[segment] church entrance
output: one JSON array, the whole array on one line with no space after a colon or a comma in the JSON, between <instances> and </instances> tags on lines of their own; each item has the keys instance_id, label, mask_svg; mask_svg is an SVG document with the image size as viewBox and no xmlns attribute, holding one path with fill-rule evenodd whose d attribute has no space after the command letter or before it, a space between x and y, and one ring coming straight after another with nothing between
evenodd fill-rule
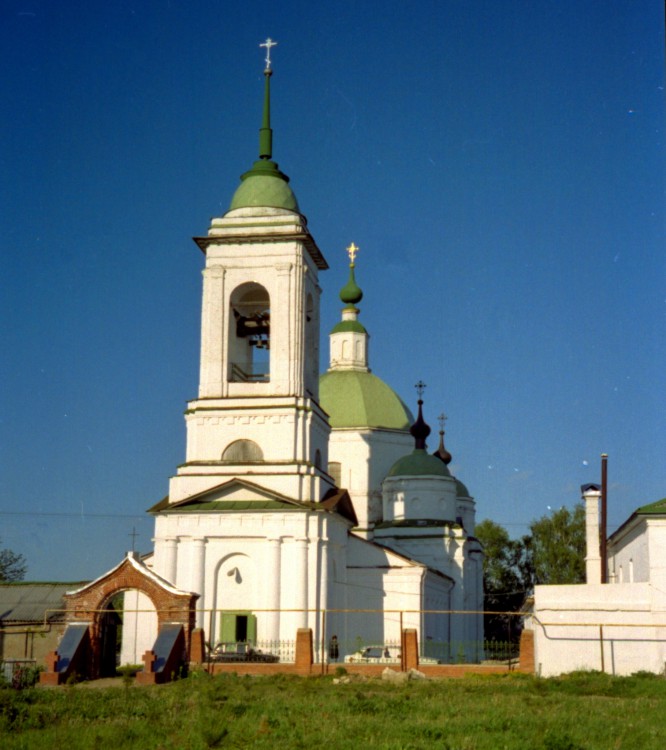
<instances>
[{"instance_id":1,"label":"church entrance","mask_svg":"<svg viewBox=\"0 0 666 750\"><path fill-rule=\"evenodd\" d=\"M122 616L122 593L111 599L104 609L99 621L100 666L99 673L100 677L110 677L116 675L116 669L119 665L123 623Z\"/></svg>"},{"instance_id":2,"label":"church entrance","mask_svg":"<svg viewBox=\"0 0 666 750\"><path fill-rule=\"evenodd\" d=\"M124 665L137 665L142 663L144 652L152 648L158 633L158 615L154 604L148 595L137 589L130 589L113 594L101 613L98 626L99 632L100 676L104 677L115 676L117 667Z\"/></svg>"}]
</instances>

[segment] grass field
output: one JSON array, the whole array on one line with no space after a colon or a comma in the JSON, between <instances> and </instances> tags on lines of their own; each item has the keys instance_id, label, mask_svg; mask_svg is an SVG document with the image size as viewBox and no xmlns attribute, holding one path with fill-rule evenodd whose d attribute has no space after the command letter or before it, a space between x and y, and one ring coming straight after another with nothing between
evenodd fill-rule
<instances>
[{"instance_id":1,"label":"grass field","mask_svg":"<svg viewBox=\"0 0 666 750\"><path fill-rule=\"evenodd\" d=\"M90 689L82 685L52 689L0 690L0 746L5 750L20 748L139 748L143 749L256 748L355 748L479 750L521 749L568 750L645 750L666 748L666 679L649 674L616 679L605 674L583 673L557 679L543 679L516 674L448 680L414 681L398 686L375 679L334 685L332 678L210 676L195 672L189 678L163 686L137 688L127 682L117 687Z\"/></svg>"}]
</instances>

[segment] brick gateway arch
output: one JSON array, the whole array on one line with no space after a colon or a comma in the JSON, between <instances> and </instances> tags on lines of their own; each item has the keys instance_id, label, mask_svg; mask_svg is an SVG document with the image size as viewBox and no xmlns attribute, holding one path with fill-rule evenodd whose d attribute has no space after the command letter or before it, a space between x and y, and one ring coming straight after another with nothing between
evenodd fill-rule
<instances>
[{"instance_id":1,"label":"brick gateway arch","mask_svg":"<svg viewBox=\"0 0 666 750\"><path fill-rule=\"evenodd\" d=\"M157 631L153 634L153 642L164 625L180 625L183 629L185 649L184 660L189 660L190 642L195 620L195 604L200 595L181 591L146 567L139 559L137 553L128 553L127 557L117 566L96 580L75 591L65 595L66 606L65 617L67 628L59 649L63 648L68 629L77 628L81 636L81 650L72 661L76 661L76 673L94 680L103 674L103 642L110 612L109 605L115 595L128 590L137 590L147 596L155 608L157 616ZM54 652L50 656L43 682L57 684L63 681L62 653Z\"/></svg>"}]
</instances>

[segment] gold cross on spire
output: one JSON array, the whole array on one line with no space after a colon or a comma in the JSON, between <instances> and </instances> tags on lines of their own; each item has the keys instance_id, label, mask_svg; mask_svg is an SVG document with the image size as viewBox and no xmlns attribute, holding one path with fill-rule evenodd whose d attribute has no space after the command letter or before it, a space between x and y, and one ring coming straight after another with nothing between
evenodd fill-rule
<instances>
[{"instance_id":1,"label":"gold cross on spire","mask_svg":"<svg viewBox=\"0 0 666 750\"><path fill-rule=\"evenodd\" d=\"M421 380L420 380L416 383L415 387L419 398L420 400L426 387L426 384Z\"/></svg>"},{"instance_id":2,"label":"gold cross on spire","mask_svg":"<svg viewBox=\"0 0 666 750\"><path fill-rule=\"evenodd\" d=\"M359 248L352 242L348 248L347 247L347 251L352 267L354 264L356 255L359 252Z\"/></svg>"},{"instance_id":3,"label":"gold cross on spire","mask_svg":"<svg viewBox=\"0 0 666 750\"><path fill-rule=\"evenodd\" d=\"M259 46L266 48L266 57L265 61L266 65L266 70L270 70L271 66L270 54L271 48L279 44L275 41L273 41L269 36L264 43L260 43Z\"/></svg>"},{"instance_id":4,"label":"gold cross on spire","mask_svg":"<svg viewBox=\"0 0 666 750\"><path fill-rule=\"evenodd\" d=\"M445 423L448 418L443 412L438 416L438 419L442 433L444 432Z\"/></svg>"}]
</instances>

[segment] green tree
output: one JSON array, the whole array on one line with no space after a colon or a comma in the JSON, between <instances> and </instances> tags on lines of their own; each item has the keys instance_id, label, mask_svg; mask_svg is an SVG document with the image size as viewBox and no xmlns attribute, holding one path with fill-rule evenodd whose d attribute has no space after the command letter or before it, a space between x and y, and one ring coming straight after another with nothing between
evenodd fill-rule
<instances>
[{"instance_id":1,"label":"green tree","mask_svg":"<svg viewBox=\"0 0 666 750\"><path fill-rule=\"evenodd\" d=\"M16 553L9 549L4 548L0 550L0 583L19 581L23 579L27 570L27 563L23 555Z\"/></svg>"},{"instance_id":2,"label":"green tree","mask_svg":"<svg viewBox=\"0 0 666 750\"><path fill-rule=\"evenodd\" d=\"M484 587L484 611L489 612L518 612L532 587L532 570L529 555L529 539L512 540L506 530L494 521L487 519L476 525L475 535L484 547L483 579ZM503 614L485 614L484 619L485 639L490 640L505 641L518 639L521 627L518 618Z\"/></svg>"},{"instance_id":3,"label":"green tree","mask_svg":"<svg viewBox=\"0 0 666 750\"><path fill-rule=\"evenodd\" d=\"M511 539L507 531L496 522L486 519L477 525L475 534L484 547L483 579L484 587L484 611L489 612L518 612L536 584L572 584L585 582L585 513L583 504L577 504L572 511L563 507L542 518L532 521L529 527L530 533L518 539ZM516 640L520 632L519 618L496 614L485 614L484 619L485 639L499 641Z\"/></svg>"},{"instance_id":4,"label":"green tree","mask_svg":"<svg viewBox=\"0 0 666 750\"><path fill-rule=\"evenodd\" d=\"M585 557L586 547L585 510L583 504L579 502L572 511L564 507L530 523L531 553L535 584L572 584L585 582Z\"/></svg>"}]
</instances>

